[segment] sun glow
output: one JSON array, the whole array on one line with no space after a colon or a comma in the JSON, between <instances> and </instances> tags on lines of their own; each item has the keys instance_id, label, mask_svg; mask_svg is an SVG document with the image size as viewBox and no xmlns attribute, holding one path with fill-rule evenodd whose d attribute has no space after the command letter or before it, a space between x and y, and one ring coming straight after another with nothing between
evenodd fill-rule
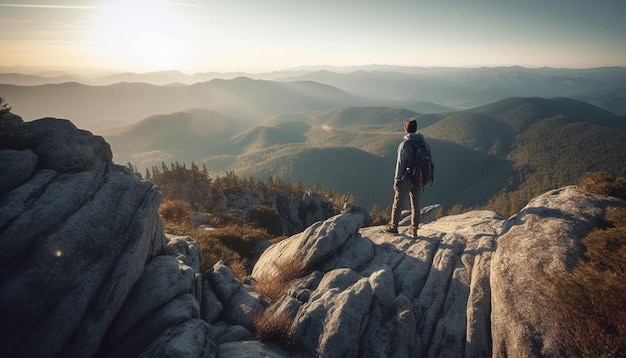
<instances>
[{"instance_id":1,"label":"sun glow","mask_svg":"<svg viewBox=\"0 0 626 358\"><path fill-rule=\"evenodd\" d=\"M194 49L190 28L179 12L180 8L169 2L158 0L126 0L103 4L99 15L96 35L106 54L113 61L128 67L136 67L148 69L168 69L182 67L193 57Z\"/></svg>"}]
</instances>

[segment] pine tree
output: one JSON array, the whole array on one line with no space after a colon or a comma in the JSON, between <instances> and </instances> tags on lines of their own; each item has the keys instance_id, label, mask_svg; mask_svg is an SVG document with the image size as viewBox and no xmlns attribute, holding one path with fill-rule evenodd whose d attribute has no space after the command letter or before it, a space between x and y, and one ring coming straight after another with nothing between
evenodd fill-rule
<instances>
[{"instance_id":1,"label":"pine tree","mask_svg":"<svg viewBox=\"0 0 626 358\"><path fill-rule=\"evenodd\" d=\"M11 108L12 107L8 106L4 99L1 96L0 98L0 115L2 115L6 113L10 112Z\"/></svg>"}]
</instances>

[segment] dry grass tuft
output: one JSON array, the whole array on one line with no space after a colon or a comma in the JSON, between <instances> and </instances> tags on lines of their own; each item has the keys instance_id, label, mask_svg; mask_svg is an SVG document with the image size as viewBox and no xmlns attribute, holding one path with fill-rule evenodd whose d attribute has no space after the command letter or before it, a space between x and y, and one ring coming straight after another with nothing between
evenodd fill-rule
<instances>
[{"instance_id":1,"label":"dry grass tuft","mask_svg":"<svg viewBox=\"0 0 626 358\"><path fill-rule=\"evenodd\" d=\"M608 207L606 214L606 219L613 227L617 227L626 228L626 208Z\"/></svg>"},{"instance_id":2,"label":"dry grass tuft","mask_svg":"<svg viewBox=\"0 0 626 358\"><path fill-rule=\"evenodd\" d=\"M262 278L258 279L254 282L252 286L254 291L261 295L266 301L270 302L274 302L282 296L286 289L286 283L282 280L275 276L267 278Z\"/></svg>"},{"instance_id":3,"label":"dry grass tuft","mask_svg":"<svg viewBox=\"0 0 626 358\"><path fill-rule=\"evenodd\" d=\"M289 282L301 276L303 272L304 268L303 262L297 259L289 259L291 260L284 261L280 263L274 264L279 276L286 282Z\"/></svg>"},{"instance_id":4,"label":"dry grass tuft","mask_svg":"<svg viewBox=\"0 0 626 358\"><path fill-rule=\"evenodd\" d=\"M559 342L564 355L574 357L623 357L626 352L626 340L625 333L626 315L623 296L624 288L608 287L596 287L606 283L607 279L606 275L586 269L581 269L568 274L550 276L548 280L552 283L543 293L544 297L551 301L557 303L544 315L558 322L559 330Z\"/></svg>"},{"instance_id":5,"label":"dry grass tuft","mask_svg":"<svg viewBox=\"0 0 626 358\"><path fill-rule=\"evenodd\" d=\"M558 322L561 348L565 356L598 357L626 357L626 208L609 208L605 217L609 227L592 231L581 241L587 250L571 272L558 272L548 273L543 285L539 287L540 292L548 302L554 303L544 313L546 317Z\"/></svg>"},{"instance_id":6,"label":"dry grass tuft","mask_svg":"<svg viewBox=\"0 0 626 358\"><path fill-rule=\"evenodd\" d=\"M248 276L248 273L245 266L244 261L245 260L240 259L238 260L228 261L226 262L230 268L236 278L243 282L246 276Z\"/></svg>"},{"instance_id":7,"label":"dry grass tuft","mask_svg":"<svg viewBox=\"0 0 626 358\"><path fill-rule=\"evenodd\" d=\"M257 314L252 317L252 323L256 330L256 334L257 338L263 341L272 341L279 342L283 344L293 342L293 338L291 330L293 319L289 314L282 312L278 312L271 307L266 310Z\"/></svg>"},{"instance_id":8,"label":"dry grass tuft","mask_svg":"<svg viewBox=\"0 0 626 358\"><path fill-rule=\"evenodd\" d=\"M274 341L284 345L290 346L295 344L291 328L292 327L294 318L292 312L277 311L275 306L271 306L264 311L252 317L252 322L256 330L257 338L263 341ZM284 294L292 281L300 277L304 271L304 266L302 262L296 259L291 259L283 262L274 264L275 274L260 278L253 285L253 289L268 301L274 303Z\"/></svg>"},{"instance_id":9,"label":"dry grass tuft","mask_svg":"<svg viewBox=\"0 0 626 358\"><path fill-rule=\"evenodd\" d=\"M304 268L302 262L296 259L292 259L283 262L274 264L275 271L275 275L268 275L263 277L257 278L253 285L253 289L268 301L270 302L274 302L284 294L290 282L301 276Z\"/></svg>"}]
</instances>

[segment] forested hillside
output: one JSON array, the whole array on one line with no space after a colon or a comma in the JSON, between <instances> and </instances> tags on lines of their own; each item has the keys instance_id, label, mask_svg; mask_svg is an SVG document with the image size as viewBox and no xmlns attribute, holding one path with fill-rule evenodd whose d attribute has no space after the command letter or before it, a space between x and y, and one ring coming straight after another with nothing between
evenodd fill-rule
<instances>
[{"instance_id":1,"label":"forested hillside","mask_svg":"<svg viewBox=\"0 0 626 358\"><path fill-rule=\"evenodd\" d=\"M511 163L511 172L499 171L497 175L508 181L497 194L491 197L487 206L507 215L518 210L531 198L546 190L574 183L583 173L601 171L620 176L626 175L626 120L609 112L587 104L569 99L513 98L442 117L442 120L424 130L424 135L453 141L467 147Z\"/></svg>"},{"instance_id":2,"label":"forested hillside","mask_svg":"<svg viewBox=\"0 0 626 358\"><path fill-rule=\"evenodd\" d=\"M107 136L118 161L129 162L141 169L149 166L158 158L167 163L192 161L204 165L213 176L233 172L242 177L266 178L272 176L290 182L300 182L305 186L318 185L354 195L358 204L368 209L373 207L386 208L391 204L393 194L392 183L397 147L404 135L403 122L408 117L416 117L419 129L430 143L436 168L434 183L425 188L422 197L422 205L441 204L447 212L457 212L475 208L490 208L506 216L516 212L531 198L547 190L572 183L585 172L600 171L616 176L626 175L626 120L600 108L572 99L520 98L511 98L463 111L434 114L420 114L401 108L379 107L351 107L326 110L291 112L273 116L263 123L247 126L215 111L197 110L150 117L136 125Z\"/></svg>"},{"instance_id":3,"label":"forested hillside","mask_svg":"<svg viewBox=\"0 0 626 358\"><path fill-rule=\"evenodd\" d=\"M296 115L281 115L272 120L288 119L308 124L305 143L287 146L273 146L263 151L249 151L232 167L236 172L263 176L273 172L288 180L300 180L304 183L316 183L354 194L362 205L369 207L375 204L383 208L390 205L392 196L391 183L397 145L402 139L402 123L407 115L416 117L419 126L431 145L436 166L435 183L423 192L423 204L438 203L455 212L472 208L490 208L507 215L516 212L531 198L546 190L573 183L586 172L603 171L618 176L626 175L626 120L607 111L582 102L563 98L552 99L538 98L511 98L468 110L444 114L412 114L407 111L371 107L318 112L301 112ZM315 151L310 147L325 148Z\"/></svg>"}]
</instances>

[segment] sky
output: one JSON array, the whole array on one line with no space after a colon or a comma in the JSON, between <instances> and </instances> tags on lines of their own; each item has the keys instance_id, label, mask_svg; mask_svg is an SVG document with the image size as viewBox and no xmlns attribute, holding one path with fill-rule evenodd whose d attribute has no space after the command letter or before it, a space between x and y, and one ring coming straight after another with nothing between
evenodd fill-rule
<instances>
[{"instance_id":1,"label":"sky","mask_svg":"<svg viewBox=\"0 0 626 358\"><path fill-rule=\"evenodd\" d=\"M186 73L243 71L248 72L266 72L304 66L356 66L374 64L434 67L486 67L505 66L584 68L607 66L626 66L626 0L287 0L110 0L0 0L0 66L31 66L71 70L103 69L117 71L146 72L164 70L178 70Z\"/></svg>"}]
</instances>

